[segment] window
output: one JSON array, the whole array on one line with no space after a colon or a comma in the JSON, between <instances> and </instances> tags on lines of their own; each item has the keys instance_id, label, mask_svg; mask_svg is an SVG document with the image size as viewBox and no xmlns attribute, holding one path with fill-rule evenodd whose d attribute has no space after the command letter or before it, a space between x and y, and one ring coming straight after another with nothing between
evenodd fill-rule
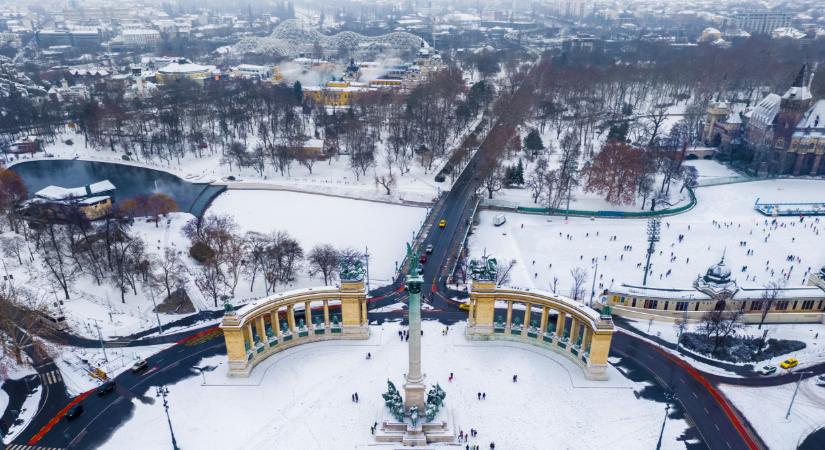
<instances>
[{"instance_id":1,"label":"window","mask_svg":"<svg viewBox=\"0 0 825 450\"><path fill-rule=\"evenodd\" d=\"M632 301L632 305L630 306L635 307L636 307L636 298L633 298Z\"/></svg>"},{"instance_id":2,"label":"window","mask_svg":"<svg viewBox=\"0 0 825 450\"><path fill-rule=\"evenodd\" d=\"M796 310L797 308L798 301L795 300L793 303L792 310Z\"/></svg>"},{"instance_id":3,"label":"window","mask_svg":"<svg viewBox=\"0 0 825 450\"><path fill-rule=\"evenodd\" d=\"M821 310L823 309L823 302L824 304L823 300L820 300L818 304L818 309Z\"/></svg>"},{"instance_id":4,"label":"window","mask_svg":"<svg viewBox=\"0 0 825 450\"><path fill-rule=\"evenodd\" d=\"M644 304L644 308L647 309L657 309L658 300L651 300L647 299L649 300L645 300Z\"/></svg>"},{"instance_id":5,"label":"window","mask_svg":"<svg viewBox=\"0 0 825 450\"><path fill-rule=\"evenodd\" d=\"M688 306L688 302L684 301L680 301L682 302L677 302L676 305L675 309L678 311L686 311Z\"/></svg>"},{"instance_id":6,"label":"window","mask_svg":"<svg viewBox=\"0 0 825 450\"><path fill-rule=\"evenodd\" d=\"M699 309L700 303L698 302L696 302L695 306L694 311L698 311Z\"/></svg>"},{"instance_id":7,"label":"window","mask_svg":"<svg viewBox=\"0 0 825 450\"><path fill-rule=\"evenodd\" d=\"M750 310L753 311L757 311L762 309L762 301L752 301L750 305Z\"/></svg>"},{"instance_id":8,"label":"window","mask_svg":"<svg viewBox=\"0 0 825 450\"><path fill-rule=\"evenodd\" d=\"M669 301L666 301L664 305L663 310L668 310L669 305Z\"/></svg>"},{"instance_id":9,"label":"window","mask_svg":"<svg viewBox=\"0 0 825 450\"><path fill-rule=\"evenodd\" d=\"M785 300L783 300L775 303L775 310L780 311L784 311L788 309L789 301Z\"/></svg>"},{"instance_id":10,"label":"window","mask_svg":"<svg viewBox=\"0 0 825 450\"><path fill-rule=\"evenodd\" d=\"M804 310L809 310L813 309L814 300L806 300L804 301L803 301L801 309Z\"/></svg>"}]
</instances>

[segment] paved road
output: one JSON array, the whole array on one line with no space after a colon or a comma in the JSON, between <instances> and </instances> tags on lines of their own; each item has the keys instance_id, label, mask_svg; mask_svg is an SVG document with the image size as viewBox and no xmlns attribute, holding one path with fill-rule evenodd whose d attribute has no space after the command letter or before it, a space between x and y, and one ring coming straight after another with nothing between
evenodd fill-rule
<instances>
[{"instance_id":1,"label":"paved road","mask_svg":"<svg viewBox=\"0 0 825 450\"><path fill-rule=\"evenodd\" d=\"M148 403L155 402L153 386L172 383L198 374L191 368L201 357L224 353L225 349L220 338L192 345L182 344L176 345L149 358L150 369L140 374L124 373L116 378L117 391L101 398L93 394L82 399L86 412L79 418L71 422L58 418L68 402L64 386L60 384L42 401L41 410L14 444L35 444L43 447L90 449L99 445L121 424L129 419L135 401ZM466 314L449 298L457 294L448 290L445 283L460 243L470 225L470 217L478 185L478 168L481 155L479 150L459 177L451 190L445 193L433 207L419 235L420 249L432 244L434 249L423 268L425 286L431 286L428 301L435 309L422 312L425 319L437 319L449 324L466 318ZM745 434L738 432L730 415L726 414L711 391L683 366L643 339L618 333L610 355L632 360L643 368L662 388L673 392L708 447L715 449L749 449ZM370 309L405 300L401 276L391 284L371 291ZM136 336L120 339L130 345L165 342L194 334L213 326L208 325L171 336L146 338L137 343ZM62 336L70 344L89 347L99 345L97 341L68 336ZM369 314L371 322L402 316L403 312ZM436 225L441 218L447 222L443 229ZM37 443L30 439L42 434ZM56 426L47 427L57 417ZM51 366L45 365L42 370L49 370ZM730 381L714 378L715 382ZM152 334L153 329L142 334ZM764 378L754 383L764 383ZM212 318L200 317L193 320Z\"/></svg>"}]
</instances>

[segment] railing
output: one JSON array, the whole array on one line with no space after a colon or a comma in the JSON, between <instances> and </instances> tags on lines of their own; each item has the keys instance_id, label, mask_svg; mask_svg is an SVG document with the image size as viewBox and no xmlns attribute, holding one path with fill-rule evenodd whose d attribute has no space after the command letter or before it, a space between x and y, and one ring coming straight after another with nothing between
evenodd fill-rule
<instances>
[{"instance_id":1,"label":"railing","mask_svg":"<svg viewBox=\"0 0 825 450\"><path fill-rule=\"evenodd\" d=\"M521 213L536 214L559 215L567 215L577 217L623 218L642 218L675 215L685 212L693 208L696 204L696 198L695 194L691 188L687 187L690 198L688 204L679 207L653 211L620 211L604 210L596 211L553 208L548 208L516 207L516 211Z\"/></svg>"}]
</instances>

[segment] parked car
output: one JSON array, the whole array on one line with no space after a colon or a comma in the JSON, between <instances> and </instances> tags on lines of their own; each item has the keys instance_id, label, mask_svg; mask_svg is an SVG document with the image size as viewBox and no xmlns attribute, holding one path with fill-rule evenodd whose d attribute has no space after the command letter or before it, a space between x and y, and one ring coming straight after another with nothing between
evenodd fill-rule
<instances>
[{"instance_id":1,"label":"parked car","mask_svg":"<svg viewBox=\"0 0 825 450\"><path fill-rule=\"evenodd\" d=\"M431 254L433 252L434 248L432 244L428 244L426 247L425 251L427 254Z\"/></svg>"},{"instance_id":2,"label":"parked car","mask_svg":"<svg viewBox=\"0 0 825 450\"><path fill-rule=\"evenodd\" d=\"M498 227L506 223L506 218L503 214L499 214L494 217L494 226Z\"/></svg>"},{"instance_id":3,"label":"parked car","mask_svg":"<svg viewBox=\"0 0 825 450\"><path fill-rule=\"evenodd\" d=\"M84 410L82 403L77 403L76 405L69 409L69 410L66 414L67 421L68 420L72 420L78 417L83 414Z\"/></svg>"},{"instance_id":4,"label":"parked car","mask_svg":"<svg viewBox=\"0 0 825 450\"><path fill-rule=\"evenodd\" d=\"M101 397L106 395L114 390L116 386L116 384L114 380L109 380L98 387L97 391L97 395Z\"/></svg>"},{"instance_id":5,"label":"parked car","mask_svg":"<svg viewBox=\"0 0 825 450\"><path fill-rule=\"evenodd\" d=\"M425 253L426 254L421 254L419 257L419 263L423 263L422 264L427 262L427 254Z\"/></svg>"},{"instance_id":6,"label":"parked car","mask_svg":"<svg viewBox=\"0 0 825 450\"><path fill-rule=\"evenodd\" d=\"M121 154L121 159L125 161L130 161L131 159L129 155L123 154L122 156Z\"/></svg>"},{"instance_id":7,"label":"parked car","mask_svg":"<svg viewBox=\"0 0 825 450\"><path fill-rule=\"evenodd\" d=\"M821 375L820 374L817 378L817 382L820 386L821 385L825 386L825 374Z\"/></svg>"},{"instance_id":8,"label":"parked car","mask_svg":"<svg viewBox=\"0 0 825 450\"><path fill-rule=\"evenodd\" d=\"M445 219L441 219L438 224L439 228L444 228L446 225L446 221Z\"/></svg>"},{"instance_id":9,"label":"parked car","mask_svg":"<svg viewBox=\"0 0 825 450\"><path fill-rule=\"evenodd\" d=\"M795 367L799 364L798 360L795 358L788 358L780 364L780 367L784 369L789 369Z\"/></svg>"},{"instance_id":10,"label":"parked car","mask_svg":"<svg viewBox=\"0 0 825 450\"><path fill-rule=\"evenodd\" d=\"M133 373L137 373L142 371L148 368L148 361L144 359L137 362L132 366L131 370Z\"/></svg>"},{"instance_id":11,"label":"parked car","mask_svg":"<svg viewBox=\"0 0 825 450\"><path fill-rule=\"evenodd\" d=\"M764 365L758 372L762 375L770 375L776 372L777 371L777 367L772 365Z\"/></svg>"}]
</instances>

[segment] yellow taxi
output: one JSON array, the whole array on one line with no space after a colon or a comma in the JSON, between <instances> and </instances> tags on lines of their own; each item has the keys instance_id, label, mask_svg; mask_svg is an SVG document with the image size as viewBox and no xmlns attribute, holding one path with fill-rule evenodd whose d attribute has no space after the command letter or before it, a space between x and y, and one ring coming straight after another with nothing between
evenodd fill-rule
<instances>
[{"instance_id":1,"label":"yellow taxi","mask_svg":"<svg viewBox=\"0 0 825 450\"><path fill-rule=\"evenodd\" d=\"M444 228L446 225L446 221L445 219L441 219L438 224L439 228Z\"/></svg>"},{"instance_id":2,"label":"yellow taxi","mask_svg":"<svg viewBox=\"0 0 825 450\"><path fill-rule=\"evenodd\" d=\"M780 367L784 369L789 369L795 367L799 364L798 360L795 358L788 358L780 364Z\"/></svg>"},{"instance_id":3,"label":"yellow taxi","mask_svg":"<svg viewBox=\"0 0 825 450\"><path fill-rule=\"evenodd\" d=\"M469 311L470 307L471 306L467 303L463 303L459 304L458 308L465 311Z\"/></svg>"}]
</instances>

